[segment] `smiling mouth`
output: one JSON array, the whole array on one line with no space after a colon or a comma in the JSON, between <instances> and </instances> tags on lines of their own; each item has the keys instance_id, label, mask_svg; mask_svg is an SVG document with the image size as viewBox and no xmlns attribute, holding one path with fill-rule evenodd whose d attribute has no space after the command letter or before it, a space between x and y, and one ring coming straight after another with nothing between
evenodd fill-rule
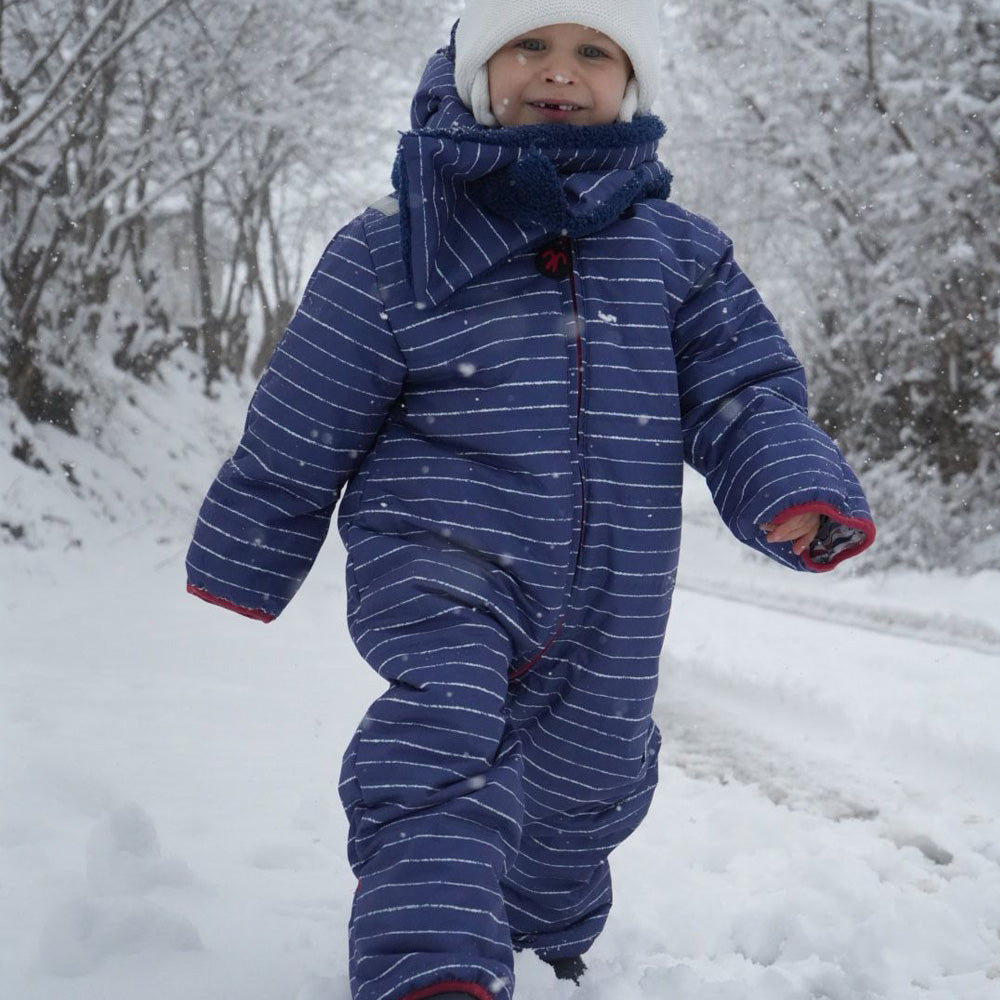
<instances>
[{"instance_id":1,"label":"smiling mouth","mask_svg":"<svg viewBox=\"0 0 1000 1000\"><path fill-rule=\"evenodd\" d=\"M543 109L565 111L573 111L582 110L580 106L574 104L547 102L531 102L531 106Z\"/></svg>"}]
</instances>

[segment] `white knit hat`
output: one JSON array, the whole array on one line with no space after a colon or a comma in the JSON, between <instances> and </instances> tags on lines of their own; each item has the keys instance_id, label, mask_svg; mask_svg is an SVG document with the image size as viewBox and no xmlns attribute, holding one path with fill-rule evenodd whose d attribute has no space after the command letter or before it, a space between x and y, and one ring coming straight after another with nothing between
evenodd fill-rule
<instances>
[{"instance_id":1,"label":"white knit hat","mask_svg":"<svg viewBox=\"0 0 1000 1000\"><path fill-rule=\"evenodd\" d=\"M510 40L528 31L555 24L570 23L587 25L607 35L628 54L634 70L634 79L629 82L619 117L620 121L630 121L635 113L649 113L658 92L660 69L660 0L467 0L455 36L456 60L456 81L459 97L482 125L495 126L499 123L491 111L487 65L489 59Z\"/></svg>"}]
</instances>

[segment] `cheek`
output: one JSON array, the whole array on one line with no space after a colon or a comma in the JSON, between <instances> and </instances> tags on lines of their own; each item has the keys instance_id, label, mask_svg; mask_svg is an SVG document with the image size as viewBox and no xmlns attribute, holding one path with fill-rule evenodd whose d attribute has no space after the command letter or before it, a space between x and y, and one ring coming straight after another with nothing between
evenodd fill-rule
<instances>
[{"instance_id":1,"label":"cheek","mask_svg":"<svg viewBox=\"0 0 1000 1000\"><path fill-rule=\"evenodd\" d=\"M623 71L615 74L612 87L613 91L619 98L623 98L628 84L631 78L631 74Z\"/></svg>"},{"instance_id":2,"label":"cheek","mask_svg":"<svg viewBox=\"0 0 1000 1000\"><path fill-rule=\"evenodd\" d=\"M495 65L491 63L488 64L489 86L491 98L503 96L509 97L514 90L514 86L510 73L506 71L502 64Z\"/></svg>"},{"instance_id":3,"label":"cheek","mask_svg":"<svg viewBox=\"0 0 1000 1000\"><path fill-rule=\"evenodd\" d=\"M623 101L629 78L623 74L616 73L602 81L600 89L604 105L618 109Z\"/></svg>"},{"instance_id":4,"label":"cheek","mask_svg":"<svg viewBox=\"0 0 1000 1000\"><path fill-rule=\"evenodd\" d=\"M518 92L518 82L508 73L490 64L488 68L489 72L489 87L490 101L493 111L497 118L502 120L514 104L514 99Z\"/></svg>"}]
</instances>

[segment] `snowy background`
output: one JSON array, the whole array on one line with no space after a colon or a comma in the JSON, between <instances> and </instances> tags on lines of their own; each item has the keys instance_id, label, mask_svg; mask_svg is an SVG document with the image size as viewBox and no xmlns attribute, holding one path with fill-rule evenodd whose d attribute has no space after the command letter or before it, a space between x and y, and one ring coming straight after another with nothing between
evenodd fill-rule
<instances>
[{"instance_id":1,"label":"snowy background","mask_svg":"<svg viewBox=\"0 0 1000 1000\"><path fill-rule=\"evenodd\" d=\"M354 881L345 859L346 826L335 790L342 749L381 684L353 650L344 625L343 553L335 533L296 601L276 624L260 626L186 596L183 559L201 496L237 438L256 372L325 239L351 215L386 192L393 148L420 65L445 38L454 4L321 0L189 4L142 0L74 5L0 2L0 700L0 997L4 1000L347 1000L346 929ZM769 2L679 1L669 6L662 111L671 128L662 155L677 175L676 198L723 225L809 366L817 410L856 460L875 499L881 541L859 561L817 578L781 571L726 536L700 481L689 481L679 584L661 668L662 785L643 829L613 857L617 904L580 989L559 982L530 954L518 957L518 996L597 1000L1000 1000L1000 552L997 548L1000 236L1000 1ZM137 134L127 130L143 105L156 111ZM101 17L100 49L78 47Z\"/></svg>"}]
</instances>

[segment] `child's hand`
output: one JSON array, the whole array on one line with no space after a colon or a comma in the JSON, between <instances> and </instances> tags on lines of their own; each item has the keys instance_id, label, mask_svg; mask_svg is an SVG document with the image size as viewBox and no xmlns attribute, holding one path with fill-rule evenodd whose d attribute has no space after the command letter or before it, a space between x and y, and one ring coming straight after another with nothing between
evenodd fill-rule
<instances>
[{"instance_id":1,"label":"child's hand","mask_svg":"<svg viewBox=\"0 0 1000 1000\"><path fill-rule=\"evenodd\" d=\"M790 517L779 526L768 523L760 524L761 530L765 532L767 542L773 544L793 541L793 553L800 555L805 552L816 536L820 525L820 515L816 513L806 513Z\"/></svg>"}]
</instances>

